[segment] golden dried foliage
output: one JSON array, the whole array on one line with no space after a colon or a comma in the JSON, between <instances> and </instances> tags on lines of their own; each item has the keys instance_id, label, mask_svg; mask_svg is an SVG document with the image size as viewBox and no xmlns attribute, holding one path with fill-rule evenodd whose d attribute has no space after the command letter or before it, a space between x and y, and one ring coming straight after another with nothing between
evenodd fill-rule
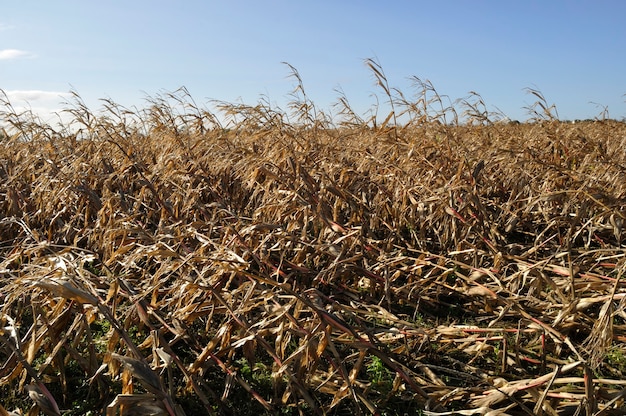
<instances>
[{"instance_id":1,"label":"golden dried foliage","mask_svg":"<svg viewBox=\"0 0 626 416\"><path fill-rule=\"evenodd\" d=\"M150 99L147 109L131 111L107 100L102 114L92 114L77 96L69 110L73 124L56 128L7 109L1 115L8 124L0 149L0 307L0 384L8 396L21 397L25 383L47 387L61 409L87 393L108 414L148 411L176 415L196 404L204 414L241 414L244 401L250 412L306 409L310 414L376 413L387 408L427 414L485 414L554 414L623 408L626 359L618 355L626 341L623 226L626 213L626 124L609 120L566 124L550 117L516 125L492 118L477 94L464 102L466 122L462 123L427 81L414 103L390 88L378 63L367 61L394 108L384 122L359 119L341 96L343 120L334 124L307 99L299 77L291 107L298 122L290 123L288 115L262 102L255 106L218 103L222 118L197 106L184 90Z\"/></svg>"}]
</instances>

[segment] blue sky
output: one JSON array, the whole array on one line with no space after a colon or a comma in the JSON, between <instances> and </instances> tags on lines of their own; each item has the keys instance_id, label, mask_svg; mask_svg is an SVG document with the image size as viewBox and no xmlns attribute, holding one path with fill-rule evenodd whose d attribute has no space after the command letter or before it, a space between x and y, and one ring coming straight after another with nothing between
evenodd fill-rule
<instances>
[{"instance_id":1,"label":"blue sky","mask_svg":"<svg viewBox=\"0 0 626 416\"><path fill-rule=\"evenodd\" d=\"M100 108L99 98L110 98L124 106L146 106L145 98L185 86L198 104L209 106L210 99L255 104L263 96L284 109L294 84L284 60L298 69L308 94L318 108L331 111L340 86L355 109L364 115L374 103L373 92L383 98L363 60L375 57L381 64L391 85L411 96L411 75L431 81L439 93L454 99L467 97L469 91L479 92L491 112L498 109L511 118L523 120L528 116L524 107L536 101L523 90L527 87L540 89L550 104L554 103L561 119L594 118L607 106L611 118L626 118L626 2L622 0L579 1L575 0L421 1L286 0L206 1L116 0L100 1L5 1L0 16L0 87L18 107L27 101L35 111L58 109L67 91L74 88L94 111Z\"/></svg>"}]
</instances>

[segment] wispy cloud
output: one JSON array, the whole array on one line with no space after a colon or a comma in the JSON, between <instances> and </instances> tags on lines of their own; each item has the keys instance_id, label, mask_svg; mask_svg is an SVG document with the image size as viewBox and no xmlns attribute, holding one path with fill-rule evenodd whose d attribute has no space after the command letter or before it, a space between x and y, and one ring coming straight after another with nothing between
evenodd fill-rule
<instances>
[{"instance_id":1,"label":"wispy cloud","mask_svg":"<svg viewBox=\"0 0 626 416\"><path fill-rule=\"evenodd\" d=\"M7 96L11 102L24 101L28 102L39 101L53 101L57 103L70 96L70 93L64 92L47 91L39 90L14 90L10 91L4 91Z\"/></svg>"},{"instance_id":2,"label":"wispy cloud","mask_svg":"<svg viewBox=\"0 0 626 416\"><path fill-rule=\"evenodd\" d=\"M29 52L21 50L15 49L2 49L4 50L0 50L0 60L6 60L22 58L33 57L35 56Z\"/></svg>"},{"instance_id":3,"label":"wispy cloud","mask_svg":"<svg viewBox=\"0 0 626 416\"><path fill-rule=\"evenodd\" d=\"M0 24L0 31L10 30L14 28L14 26L9 25L1 23Z\"/></svg>"},{"instance_id":4,"label":"wispy cloud","mask_svg":"<svg viewBox=\"0 0 626 416\"><path fill-rule=\"evenodd\" d=\"M65 105L64 103L71 97L70 93L64 92L35 90L2 90L11 105L13 111L19 114L23 112L31 113L39 117L46 122L53 120L57 120L62 117L61 110ZM0 126L3 124L0 121Z\"/></svg>"}]
</instances>

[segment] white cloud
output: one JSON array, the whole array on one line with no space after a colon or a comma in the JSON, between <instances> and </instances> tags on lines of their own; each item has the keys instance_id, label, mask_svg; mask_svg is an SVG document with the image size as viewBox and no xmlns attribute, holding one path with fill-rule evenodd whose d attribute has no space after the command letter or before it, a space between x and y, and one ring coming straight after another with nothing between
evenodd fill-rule
<instances>
[{"instance_id":1,"label":"white cloud","mask_svg":"<svg viewBox=\"0 0 626 416\"><path fill-rule=\"evenodd\" d=\"M14 28L13 26L1 23L0 24L0 31L10 30Z\"/></svg>"},{"instance_id":2,"label":"white cloud","mask_svg":"<svg viewBox=\"0 0 626 416\"><path fill-rule=\"evenodd\" d=\"M33 90L4 90L3 92L8 99L15 113L30 112L40 117L45 121L58 120L58 114L64 106L63 103L71 97L71 93L53 91Z\"/></svg>"},{"instance_id":3,"label":"white cloud","mask_svg":"<svg viewBox=\"0 0 626 416\"><path fill-rule=\"evenodd\" d=\"M28 102L39 101L52 101L58 104L66 98L70 96L70 94L65 92L46 91L40 90L14 90L12 91L4 91L7 96L11 102L24 101Z\"/></svg>"},{"instance_id":4,"label":"white cloud","mask_svg":"<svg viewBox=\"0 0 626 416\"><path fill-rule=\"evenodd\" d=\"M14 49L2 49L4 50L0 50L0 60L7 60L20 58L27 57L33 57L33 56L30 52Z\"/></svg>"}]
</instances>

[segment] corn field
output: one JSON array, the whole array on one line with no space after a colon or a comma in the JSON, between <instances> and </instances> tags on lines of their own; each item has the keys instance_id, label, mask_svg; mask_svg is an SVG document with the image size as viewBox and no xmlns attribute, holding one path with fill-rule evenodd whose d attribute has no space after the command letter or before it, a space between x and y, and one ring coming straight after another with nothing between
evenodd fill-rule
<instances>
[{"instance_id":1,"label":"corn field","mask_svg":"<svg viewBox=\"0 0 626 416\"><path fill-rule=\"evenodd\" d=\"M0 117L5 126L0 146L0 414L249 415L255 414L590 415L626 414L626 298L624 232L626 213L626 123L610 120L563 123L538 91L528 90L538 101L528 108L531 120L516 124L488 111L478 94L450 105L427 83L415 78L416 92L411 98L390 87L380 66L367 61L390 112L375 108L369 118L357 115L344 95L338 98L336 118L313 106L295 69L296 88L286 111L262 101L255 105L218 102L214 111L198 106L184 89L149 98L144 109L130 109L104 99L102 112L90 111L76 92L64 112L71 122L56 126L14 109L5 96Z\"/></svg>"}]
</instances>

